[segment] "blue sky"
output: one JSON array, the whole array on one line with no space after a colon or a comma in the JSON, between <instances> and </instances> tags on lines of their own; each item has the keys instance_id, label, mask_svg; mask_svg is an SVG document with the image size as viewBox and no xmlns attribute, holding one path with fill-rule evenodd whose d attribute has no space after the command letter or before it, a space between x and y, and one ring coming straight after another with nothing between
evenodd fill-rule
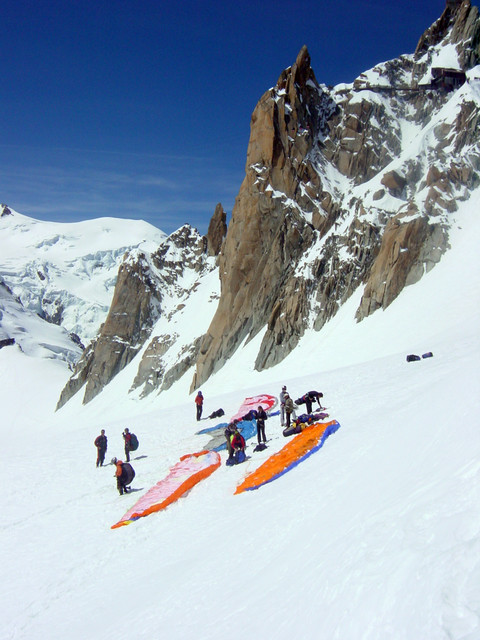
<instances>
[{"instance_id":1,"label":"blue sky","mask_svg":"<svg viewBox=\"0 0 480 640\"><path fill-rule=\"evenodd\" d=\"M275 84L282 70L293 63L302 45L307 45L318 82L328 84L348 82L377 63L414 50L420 36L444 11L445 0L328 0L226 1L161 0L1 0L2 41L0 52L2 75L2 97L0 101L0 201L23 213L47 221L75 221L102 216L145 219L169 234L187 221L204 233L217 202L230 214L243 177L251 114L262 93Z\"/></svg>"}]
</instances>

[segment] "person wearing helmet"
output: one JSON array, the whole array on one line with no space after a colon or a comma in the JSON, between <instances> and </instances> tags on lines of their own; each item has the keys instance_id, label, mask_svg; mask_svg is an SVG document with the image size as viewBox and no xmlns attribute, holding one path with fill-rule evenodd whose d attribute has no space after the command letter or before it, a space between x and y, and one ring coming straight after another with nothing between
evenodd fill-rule
<instances>
[{"instance_id":1,"label":"person wearing helmet","mask_svg":"<svg viewBox=\"0 0 480 640\"><path fill-rule=\"evenodd\" d=\"M228 460L232 460L234 451L232 447L231 442L237 428L237 419L228 424L224 431L225 436L228 455Z\"/></svg>"},{"instance_id":2,"label":"person wearing helmet","mask_svg":"<svg viewBox=\"0 0 480 640\"><path fill-rule=\"evenodd\" d=\"M113 457L112 461L116 466L115 476L117 481L117 489L120 495L126 494L130 488L126 485L130 485L133 480L135 476L135 472L132 466L128 463L124 463L124 462Z\"/></svg>"},{"instance_id":3,"label":"person wearing helmet","mask_svg":"<svg viewBox=\"0 0 480 640\"><path fill-rule=\"evenodd\" d=\"M240 432L236 423L234 426L234 431L233 435L231 439L231 447L233 451L233 456L227 460L227 464L231 465L240 463L244 462L246 458L245 453L246 442L243 436Z\"/></svg>"}]
</instances>

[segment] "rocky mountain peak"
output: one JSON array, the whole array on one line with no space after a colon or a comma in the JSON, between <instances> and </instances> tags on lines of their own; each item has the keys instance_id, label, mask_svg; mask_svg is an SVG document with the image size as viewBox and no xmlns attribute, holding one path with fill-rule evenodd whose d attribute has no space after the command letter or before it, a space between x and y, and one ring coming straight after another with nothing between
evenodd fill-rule
<instances>
[{"instance_id":1,"label":"rocky mountain peak","mask_svg":"<svg viewBox=\"0 0 480 640\"><path fill-rule=\"evenodd\" d=\"M416 59L424 54L428 49L437 45L444 41L461 46L457 48L460 67L464 69L471 68L480 62L480 36L478 22L478 8L471 5L470 0L447 0L445 10L436 22L424 32L417 45L415 52Z\"/></svg>"},{"instance_id":2,"label":"rocky mountain peak","mask_svg":"<svg viewBox=\"0 0 480 640\"><path fill-rule=\"evenodd\" d=\"M316 84L315 76L311 65L311 61L307 46L305 44L298 54L295 62L292 66L284 70L281 74L276 85L277 90L285 89L290 95L291 88L296 86L300 88L304 88L309 80L310 80Z\"/></svg>"},{"instance_id":3,"label":"rocky mountain peak","mask_svg":"<svg viewBox=\"0 0 480 640\"><path fill-rule=\"evenodd\" d=\"M196 342L198 336L194 335L191 343L179 347L175 343L179 336L173 330L150 337L154 327L162 320L166 327L173 326L175 317L183 313L186 299L195 292L202 278L215 268L215 261L209 259L206 248L207 240L194 228L186 223L163 241L154 252L150 253L137 249L127 252L120 266L109 312L95 339L84 352L60 397L57 408L63 406L74 394L84 389L84 403L90 402L124 368L143 350L132 389L143 387L145 394L175 381L184 370L192 365L198 349ZM174 366L164 364L164 355L168 363L175 362ZM174 355L167 352L176 348Z\"/></svg>"},{"instance_id":4,"label":"rocky mountain peak","mask_svg":"<svg viewBox=\"0 0 480 640\"><path fill-rule=\"evenodd\" d=\"M151 255L130 253L121 268L110 313L96 341L87 349L60 401L64 401L86 382L85 402L92 397L124 366L136 357L139 362L132 389L142 395L167 388L195 366L191 390L199 386L222 367L238 348L258 337L254 367L259 371L277 364L295 348L307 329L321 330L353 293L360 289L354 316L359 321L392 303L404 287L415 283L439 261L448 247L449 231L458 200L466 200L479 182L480 158L478 153L480 116L477 77L468 72L479 61L480 23L477 10L467 0L448 2L443 14L422 37L415 53L376 65L350 84L329 89L316 81L307 47L302 47L293 65L282 71L276 84L262 95L252 114L245 172L228 227L222 204L216 206L206 237L186 225L170 236ZM211 308L207 326L198 326L195 309ZM434 75L433 70L451 74Z\"/></svg>"},{"instance_id":5,"label":"rocky mountain peak","mask_svg":"<svg viewBox=\"0 0 480 640\"><path fill-rule=\"evenodd\" d=\"M263 336L254 367L259 370L275 365L295 347L309 323L319 331L358 286L366 287L356 316L358 320L390 304L404 287L415 282L438 261L448 245L448 214L455 210L455 201L472 177L471 164L478 164L478 155L471 153L455 171L429 132L413 157L406 155L412 139L402 134L411 126L420 134L450 98L447 90L428 81L438 47L456 43L459 63L469 69L476 61L479 41L477 11L468 2L449 2L440 19L424 34L414 56L406 56L377 66L350 86L330 91L316 82L307 47L301 49L294 64L282 72L276 85L262 96L252 116L245 177L237 197L220 260L221 296L218 308L202 344L192 388L200 384L221 367L238 346L263 331ZM479 109L468 101L447 126L446 121L434 131L466 151L475 147L471 137L461 132L457 122L475 119ZM431 164L437 160L439 166L433 172Z\"/></svg>"},{"instance_id":6,"label":"rocky mountain peak","mask_svg":"<svg viewBox=\"0 0 480 640\"><path fill-rule=\"evenodd\" d=\"M214 213L210 221L207 234L207 250L209 256L217 256L220 252L223 241L227 232L226 214L220 202L216 206Z\"/></svg>"}]
</instances>

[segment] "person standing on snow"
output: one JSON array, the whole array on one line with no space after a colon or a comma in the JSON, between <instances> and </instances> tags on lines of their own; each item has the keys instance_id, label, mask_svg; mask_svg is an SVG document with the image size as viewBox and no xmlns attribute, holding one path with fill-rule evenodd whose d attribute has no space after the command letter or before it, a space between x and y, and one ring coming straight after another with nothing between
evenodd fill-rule
<instances>
[{"instance_id":1,"label":"person standing on snow","mask_svg":"<svg viewBox=\"0 0 480 640\"><path fill-rule=\"evenodd\" d=\"M125 428L124 432L122 434L125 444L125 454L127 462L130 462L131 440L131 433L130 433L128 428Z\"/></svg>"},{"instance_id":2,"label":"person standing on snow","mask_svg":"<svg viewBox=\"0 0 480 640\"><path fill-rule=\"evenodd\" d=\"M202 413L203 409L203 402L204 400L203 395L201 391L198 391L198 393L195 399L196 409L196 419L198 422L201 418Z\"/></svg>"},{"instance_id":3,"label":"person standing on snow","mask_svg":"<svg viewBox=\"0 0 480 640\"><path fill-rule=\"evenodd\" d=\"M285 395L287 392L287 387L283 386L279 397L280 401L281 423L281 427L285 426Z\"/></svg>"},{"instance_id":4,"label":"person standing on snow","mask_svg":"<svg viewBox=\"0 0 480 640\"><path fill-rule=\"evenodd\" d=\"M105 430L103 428L100 435L95 439L94 443L97 448L97 454L96 467L103 466L104 461L108 443L107 438L105 434Z\"/></svg>"},{"instance_id":5,"label":"person standing on snow","mask_svg":"<svg viewBox=\"0 0 480 640\"><path fill-rule=\"evenodd\" d=\"M284 401L285 406L286 422L287 428L290 427L291 416L294 411L294 404L292 399L289 394L285 391L285 403Z\"/></svg>"},{"instance_id":6,"label":"person standing on snow","mask_svg":"<svg viewBox=\"0 0 480 640\"><path fill-rule=\"evenodd\" d=\"M258 444L261 444L263 437L263 442L266 443L265 428L265 421L268 417L262 406L260 405L257 410L256 415L257 432L257 436Z\"/></svg>"}]
</instances>

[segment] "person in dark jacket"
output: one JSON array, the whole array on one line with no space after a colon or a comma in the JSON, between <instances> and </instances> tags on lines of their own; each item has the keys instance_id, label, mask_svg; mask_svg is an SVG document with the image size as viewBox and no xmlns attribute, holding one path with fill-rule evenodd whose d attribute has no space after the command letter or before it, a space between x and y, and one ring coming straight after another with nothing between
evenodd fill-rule
<instances>
[{"instance_id":1,"label":"person in dark jacket","mask_svg":"<svg viewBox=\"0 0 480 640\"><path fill-rule=\"evenodd\" d=\"M203 409L203 402L204 400L203 395L201 391L198 391L198 393L195 399L196 409L196 419L198 422L201 418L202 413Z\"/></svg>"},{"instance_id":2,"label":"person in dark jacket","mask_svg":"<svg viewBox=\"0 0 480 640\"><path fill-rule=\"evenodd\" d=\"M258 444L261 444L262 440L265 444L266 441L265 430L265 421L268 417L262 406L258 406L257 412L256 413L257 435Z\"/></svg>"},{"instance_id":3,"label":"person in dark jacket","mask_svg":"<svg viewBox=\"0 0 480 640\"><path fill-rule=\"evenodd\" d=\"M312 414L312 405L315 400L318 404L320 409L322 409L322 406L320 400L323 396L323 393L316 391L309 391L304 395L307 412L307 414Z\"/></svg>"},{"instance_id":4,"label":"person in dark jacket","mask_svg":"<svg viewBox=\"0 0 480 640\"><path fill-rule=\"evenodd\" d=\"M125 449L125 454L127 462L130 462L131 440L131 433L130 433L128 428L125 428L124 433L123 431L122 435L124 439Z\"/></svg>"},{"instance_id":5,"label":"person in dark jacket","mask_svg":"<svg viewBox=\"0 0 480 640\"><path fill-rule=\"evenodd\" d=\"M281 421L281 426L285 426L285 395L287 392L287 387L283 385L281 393L280 394L280 401Z\"/></svg>"},{"instance_id":6,"label":"person in dark jacket","mask_svg":"<svg viewBox=\"0 0 480 640\"><path fill-rule=\"evenodd\" d=\"M120 495L122 495L128 491L129 489L128 485L132 482L135 476L135 472L132 466L128 463L124 463L124 462L113 457L112 461L116 466L116 470L115 475L117 482L117 489Z\"/></svg>"},{"instance_id":7,"label":"person in dark jacket","mask_svg":"<svg viewBox=\"0 0 480 640\"><path fill-rule=\"evenodd\" d=\"M96 467L103 466L108 443L107 437L103 428L100 435L95 439L94 443L97 448L97 454Z\"/></svg>"}]
</instances>

